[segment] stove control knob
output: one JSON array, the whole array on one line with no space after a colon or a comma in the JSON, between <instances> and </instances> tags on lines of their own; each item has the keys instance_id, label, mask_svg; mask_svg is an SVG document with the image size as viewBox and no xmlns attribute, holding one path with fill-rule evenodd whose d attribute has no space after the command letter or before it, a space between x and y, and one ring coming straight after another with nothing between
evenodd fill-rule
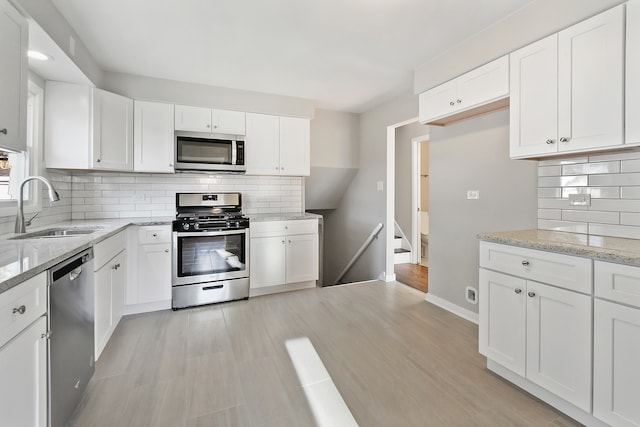
<instances>
[{"instance_id":1,"label":"stove control knob","mask_svg":"<svg viewBox=\"0 0 640 427\"><path fill-rule=\"evenodd\" d=\"M199 224L198 223L194 223L196 224L193 224L193 228L196 230L200 229L199 228Z\"/></svg>"},{"instance_id":2,"label":"stove control knob","mask_svg":"<svg viewBox=\"0 0 640 427\"><path fill-rule=\"evenodd\" d=\"M189 225L188 223L184 223L183 222L182 227L184 230L188 230L189 229Z\"/></svg>"}]
</instances>

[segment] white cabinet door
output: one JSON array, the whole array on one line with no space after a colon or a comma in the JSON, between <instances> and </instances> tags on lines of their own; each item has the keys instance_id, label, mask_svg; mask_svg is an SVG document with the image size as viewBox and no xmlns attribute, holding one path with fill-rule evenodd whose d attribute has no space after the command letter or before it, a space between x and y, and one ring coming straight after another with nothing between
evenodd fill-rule
<instances>
[{"instance_id":1,"label":"white cabinet door","mask_svg":"<svg viewBox=\"0 0 640 427\"><path fill-rule=\"evenodd\" d=\"M314 281L318 279L318 234L304 234L302 235L292 235L286 237L285 283L293 283L307 281Z\"/></svg>"},{"instance_id":2,"label":"white cabinet door","mask_svg":"<svg viewBox=\"0 0 640 427\"><path fill-rule=\"evenodd\" d=\"M137 299L135 303L146 303L167 300L171 300L171 256L170 243L160 243L156 244L143 244L138 247Z\"/></svg>"},{"instance_id":3,"label":"white cabinet door","mask_svg":"<svg viewBox=\"0 0 640 427\"><path fill-rule=\"evenodd\" d=\"M245 120L245 113L243 112L224 110L213 109L212 112L212 124L213 126L212 133L219 133L235 135L245 135L246 131Z\"/></svg>"},{"instance_id":4,"label":"white cabinet door","mask_svg":"<svg viewBox=\"0 0 640 427\"><path fill-rule=\"evenodd\" d=\"M93 167L98 169L132 171L133 167L133 100L125 97L98 89L94 89L93 146Z\"/></svg>"},{"instance_id":5,"label":"white cabinet door","mask_svg":"<svg viewBox=\"0 0 640 427\"><path fill-rule=\"evenodd\" d=\"M279 148L280 140L280 126L279 117L270 115L247 113L246 118L246 175L280 175L280 152Z\"/></svg>"},{"instance_id":6,"label":"white cabinet door","mask_svg":"<svg viewBox=\"0 0 640 427\"><path fill-rule=\"evenodd\" d=\"M509 97L509 56L504 56L500 58L473 70L461 76L457 80L457 97L455 100L457 110L464 110L502 98Z\"/></svg>"},{"instance_id":7,"label":"white cabinet door","mask_svg":"<svg viewBox=\"0 0 640 427\"><path fill-rule=\"evenodd\" d=\"M527 331L526 378L587 412L591 412L591 392L592 298L588 296L542 284L528 281L527 286Z\"/></svg>"},{"instance_id":8,"label":"white cabinet door","mask_svg":"<svg viewBox=\"0 0 640 427\"><path fill-rule=\"evenodd\" d=\"M0 349L0 397L0 426L47 427L47 362L46 317L40 317L39 319Z\"/></svg>"},{"instance_id":9,"label":"white cabinet door","mask_svg":"<svg viewBox=\"0 0 640 427\"><path fill-rule=\"evenodd\" d=\"M640 427L640 407L638 399L640 395L640 323L640 310L596 299L594 305L594 372L593 413L595 417L613 426Z\"/></svg>"},{"instance_id":10,"label":"white cabinet door","mask_svg":"<svg viewBox=\"0 0 640 427\"><path fill-rule=\"evenodd\" d=\"M212 132L212 110L208 108L179 105L175 105L175 130L191 131L198 132Z\"/></svg>"},{"instance_id":11,"label":"white cabinet door","mask_svg":"<svg viewBox=\"0 0 640 427\"><path fill-rule=\"evenodd\" d=\"M250 238L250 288L257 288L280 285L286 283L285 270L285 237L263 237L259 238Z\"/></svg>"},{"instance_id":12,"label":"white cabinet door","mask_svg":"<svg viewBox=\"0 0 640 427\"><path fill-rule=\"evenodd\" d=\"M126 250L119 253L111 262L113 268L111 277L112 295L112 304L111 302L112 312L111 316L112 322L111 327L112 331L116 328L124 313L127 273L126 275L127 265L127 256Z\"/></svg>"},{"instance_id":13,"label":"white cabinet door","mask_svg":"<svg viewBox=\"0 0 640 427\"><path fill-rule=\"evenodd\" d=\"M553 153L557 152L558 100L558 86L557 33L510 54L510 157L516 157Z\"/></svg>"},{"instance_id":14,"label":"white cabinet door","mask_svg":"<svg viewBox=\"0 0 640 427\"><path fill-rule=\"evenodd\" d=\"M134 170L141 172L159 172L174 173L174 104L168 104L135 100L134 105Z\"/></svg>"},{"instance_id":15,"label":"white cabinet door","mask_svg":"<svg viewBox=\"0 0 640 427\"><path fill-rule=\"evenodd\" d=\"M526 280L483 269L480 269L479 318L479 350L481 354L524 377L525 373L526 341Z\"/></svg>"},{"instance_id":16,"label":"white cabinet door","mask_svg":"<svg viewBox=\"0 0 640 427\"><path fill-rule=\"evenodd\" d=\"M640 0L633 0L626 3L626 61L625 100L626 104L625 113L626 117L625 124L625 143L640 143L640 114L640 79L637 77L640 76Z\"/></svg>"},{"instance_id":17,"label":"white cabinet door","mask_svg":"<svg viewBox=\"0 0 640 427\"><path fill-rule=\"evenodd\" d=\"M310 121L306 119L286 117L280 117L279 133L280 135L280 175L305 176L310 176Z\"/></svg>"},{"instance_id":18,"label":"white cabinet door","mask_svg":"<svg viewBox=\"0 0 640 427\"><path fill-rule=\"evenodd\" d=\"M456 111L457 89L457 81L454 79L420 94L419 97L419 114L421 123L426 123L434 119L448 115Z\"/></svg>"},{"instance_id":19,"label":"white cabinet door","mask_svg":"<svg viewBox=\"0 0 640 427\"><path fill-rule=\"evenodd\" d=\"M0 147L16 151L26 151L26 118L27 78L28 66L26 53L28 44L28 27L26 21L18 11L5 0L0 0L0 59L0 113Z\"/></svg>"},{"instance_id":20,"label":"white cabinet door","mask_svg":"<svg viewBox=\"0 0 640 427\"><path fill-rule=\"evenodd\" d=\"M620 145L624 143L623 133L624 119L624 5L621 5L560 32L558 38L559 90L559 104L558 151L566 151Z\"/></svg>"},{"instance_id":21,"label":"white cabinet door","mask_svg":"<svg viewBox=\"0 0 640 427\"><path fill-rule=\"evenodd\" d=\"M112 322L112 288L111 283L112 267L111 263L108 263L95 272L95 298L94 329L95 355L97 361L108 340Z\"/></svg>"}]
</instances>

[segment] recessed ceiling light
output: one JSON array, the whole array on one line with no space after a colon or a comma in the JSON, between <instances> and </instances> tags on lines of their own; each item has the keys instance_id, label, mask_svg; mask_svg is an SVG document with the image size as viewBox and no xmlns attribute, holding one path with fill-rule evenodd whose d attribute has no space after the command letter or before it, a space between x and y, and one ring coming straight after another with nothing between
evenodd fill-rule
<instances>
[{"instance_id":1,"label":"recessed ceiling light","mask_svg":"<svg viewBox=\"0 0 640 427\"><path fill-rule=\"evenodd\" d=\"M38 60L45 61L53 60L53 57L44 53L38 51L30 50L27 53L28 57L32 59Z\"/></svg>"}]
</instances>

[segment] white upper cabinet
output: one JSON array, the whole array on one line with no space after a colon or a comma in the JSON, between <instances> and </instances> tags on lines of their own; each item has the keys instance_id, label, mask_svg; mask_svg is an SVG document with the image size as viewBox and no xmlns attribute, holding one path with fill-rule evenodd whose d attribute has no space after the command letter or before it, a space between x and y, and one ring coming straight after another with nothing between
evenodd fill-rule
<instances>
[{"instance_id":1,"label":"white upper cabinet","mask_svg":"<svg viewBox=\"0 0 640 427\"><path fill-rule=\"evenodd\" d=\"M134 170L141 172L155 172L174 173L174 104L168 104L135 100L134 105Z\"/></svg>"},{"instance_id":2,"label":"white upper cabinet","mask_svg":"<svg viewBox=\"0 0 640 427\"><path fill-rule=\"evenodd\" d=\"M560 32L558 38L558 115L559 152L618 145L623 144L624 106L624 6L619 6Z\"/></svg>"},{"instance_id":3,"label":"white upper cabinet","mask_svg":"<svg viewBox=\"0 0 640 427\"><path fill-rule=\"evenodd\" d=\"M514 52L510 56L510 81L511 85L510 104L510 153L512 157L516 157L557 152L558 89L557 70L558 63L557 54L557 33Z\"/></svg>"},{"instance_id":4,"label":"white upper cabinet","mask_svg":"<svg viewBox=\"0 0 640 427\"><path fill-rule=\"evenodd\" d=\"M20 13L5 0L0 0L0 59L0 113L0 148L16 151L26 151L26 116L27 80L28 66L26 53L28 44L28 28L25 20Z\"/></svg>"},{"instance_id":5,"label":"white upper cabinet","mask_svg":"<svg viewBox=\"0 0 640 427\"><path fill-rule=\"evenodd\" d=\"M624 27L624 4L512 53L510 69L511 87L510 112L510 154L513 158L536 157L559 153L578 152L620 146L624 143Z\"/></svg>"},{"instance_id":6,"label":"white upper cabinet","mask_svg":"<svg viewBox=\"0 0 640 427\"><path fill-rule=\"evenodd\" d=\"M95 169L121 171L133 171L133 101L125 97L98 89L80 85L48 81L46 85L45 108L45 165L49 168L72 169Z\"/></svg>"},{"instance_id":7,"label":"white upper cabinet","mask_svg":"<svg viewBox=\"0 0 640 427\"><path fill-rule=\"evenodd\" d=\"M175 105L175 130L226 134L241 135L245 135L245 113L241 112L225 110L221 110L199 107L179 105Z\"/></svg>"},{"instance_id":8,"label":"white upper cabinet","mask_svg":"<svg viewBox=\"0 0 640 427\"><path fill-rule=\"evenodd\" d=\"M640 0L632 0L626 4L626 76L626 98L625 143L640 143L640 101Z\"/></svg>"},{"instance_id":9,"label":"white upper cabinet","mask_svg":"<svg viewBox=\"0 0 640 427\"><path fill-rule=\"evenodd\" d=\"M246 173L250 175L279 175L308 176L310 172L310 121L306 119L247 113L247 124L246 147L247 168Z\"/></svg>"},{"instance_id":10,"label":"white upper cabinet","mask_svg":"<svg viewBox=\"0 0 640 427\"><path fill-rule=\"evenodd\" d=\"M504 56L443 84L420 94L419 99L419 118L421 123L440 125L470 117L479 113L490 111L506 106L509 93L509 56Z\"/></svg>"}]
</instances>

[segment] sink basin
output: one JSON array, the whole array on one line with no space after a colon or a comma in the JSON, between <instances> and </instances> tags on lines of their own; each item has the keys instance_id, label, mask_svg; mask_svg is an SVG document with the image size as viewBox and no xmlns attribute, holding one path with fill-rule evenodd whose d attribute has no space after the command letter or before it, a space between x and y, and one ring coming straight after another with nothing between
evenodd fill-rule
<instances>
[{"instance_id":1,"label":"sink basin","mask_svg":"<svg viewBox=\"0 0 640 427\"><path fill-rule=\"evenodd\" d=\"M18 235L9 239L9 240L26 239L34 239L53 238L70 237L89 234L93 233L102 229L102 227L60 227L56 228L52 228L25 234Z\"/></svg>"}]
</instances>

